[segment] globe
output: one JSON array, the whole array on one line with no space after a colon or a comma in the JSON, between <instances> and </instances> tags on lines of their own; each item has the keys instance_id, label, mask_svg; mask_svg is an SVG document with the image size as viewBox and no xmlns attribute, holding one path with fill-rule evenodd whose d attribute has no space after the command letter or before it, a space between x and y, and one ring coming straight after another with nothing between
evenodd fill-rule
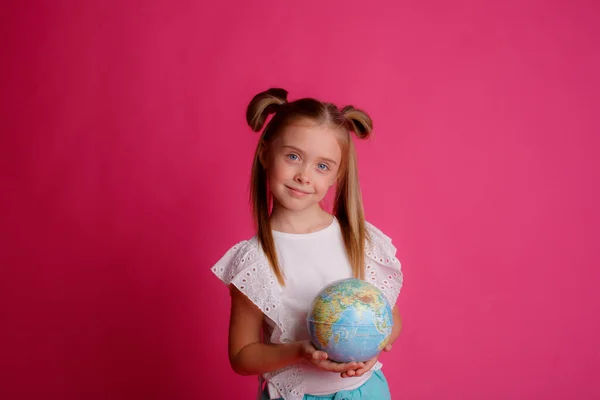
<instances>
[{"instance_id":1,"label":"globe","mask_svg":"<svg viewBox=\"0 0 600 400\"><path fill-rule=\"evenodd\" d=\"M370 283L359 279L350 278L333 282L320 291L312 302L307 319L308 329L311 341L316 348L327 353L329 359L336 362L367 361L380 353L387 343L391 334L393 325L392 309L382 291Z\"/></svg>"}]
</instances>

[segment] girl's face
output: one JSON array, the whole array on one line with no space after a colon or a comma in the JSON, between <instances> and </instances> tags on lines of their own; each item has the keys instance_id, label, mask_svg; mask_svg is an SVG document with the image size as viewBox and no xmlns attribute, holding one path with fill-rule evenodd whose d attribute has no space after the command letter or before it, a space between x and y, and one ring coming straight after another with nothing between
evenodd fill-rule
<instances>
[{"instance_id":1,"label":"girl's face","mask_svg":"<svg viewBox=\"0 0 600 400\"><path fill-rule=\"evenodd\" d=\"M291 211L302 211L317 206L327 193L329 189L335 182L338 175L342 157L342 153L339 143L340 132L324 124L317 124L309 120L301 120L287 126L284 130L271 144L268 150L268 157L267 170L270 189L274 197L275 206L281 206Z\"/></svg>"}]
</instances>

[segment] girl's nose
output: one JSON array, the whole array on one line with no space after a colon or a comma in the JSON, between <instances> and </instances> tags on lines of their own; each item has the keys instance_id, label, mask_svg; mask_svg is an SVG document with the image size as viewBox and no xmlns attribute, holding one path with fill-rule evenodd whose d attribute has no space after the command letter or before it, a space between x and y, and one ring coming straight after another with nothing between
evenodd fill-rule
<instances>
[{"instance_id":1,"label":"girl's nose","mask_svg":"<svg viewBox=\"0 0 600 400\"><path fill-rule=\"evenodd\" d=\"M302 184L306 184L309 183L309 177L305 169L301 169L296 173L295 180L295 181Z\"/></svg>"}]
</instances>

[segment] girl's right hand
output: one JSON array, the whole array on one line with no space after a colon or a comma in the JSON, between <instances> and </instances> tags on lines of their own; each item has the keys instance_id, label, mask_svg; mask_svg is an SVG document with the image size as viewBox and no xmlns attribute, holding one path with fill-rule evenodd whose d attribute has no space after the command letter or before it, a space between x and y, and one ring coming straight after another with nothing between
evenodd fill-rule
<instances>
[{"instance_id":1,"label":"girl's right hand","mask_svg":"<svg viewBox=\"0 0 600 400\"><path fill-rule=\"evenodd\" d=\"M341 373L351 370L355 370L360 368L364 368L364 363L360 362L339 363L328 359L327 353L316 349L310 341L305 340L300 342L300 351L302 358L319 368L326 371Z\"/></svg>"}]
</instances>

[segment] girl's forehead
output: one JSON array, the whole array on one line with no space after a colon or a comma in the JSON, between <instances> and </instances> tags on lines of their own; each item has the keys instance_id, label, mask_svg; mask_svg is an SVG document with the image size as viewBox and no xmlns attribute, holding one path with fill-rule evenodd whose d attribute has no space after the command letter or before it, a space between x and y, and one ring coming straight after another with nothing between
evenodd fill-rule
<instances>
[{"instance_id":1,"label":"girl's forehead","mask_svg":"<svg viewBox=\"0 0 600 400\"><path fill-rule=\"evenodd\" d=\"M279 136L284 140L297 141L303 141L312 142L337 140L340 136L340 130L333 127L329 124L323 123L316 123L312 121L300 120L302 121L295 122L288 125L284 128Z\"/></svg>"},{"instance_id":2,"label":"girl's forehead","mask_svg":"<svg viewBox=\"0 0 600 400\"><path fill-rule=\"evenodd\" d=\"M340 131L326 124L305 123L301 124L293 124L286 127L279 136L278 141L280 146L292 146L297 148L302 151L314 153L325 153L329 156L341 157L341 150L339 141L340 137Z\"/></svg>"}]
</instances>

